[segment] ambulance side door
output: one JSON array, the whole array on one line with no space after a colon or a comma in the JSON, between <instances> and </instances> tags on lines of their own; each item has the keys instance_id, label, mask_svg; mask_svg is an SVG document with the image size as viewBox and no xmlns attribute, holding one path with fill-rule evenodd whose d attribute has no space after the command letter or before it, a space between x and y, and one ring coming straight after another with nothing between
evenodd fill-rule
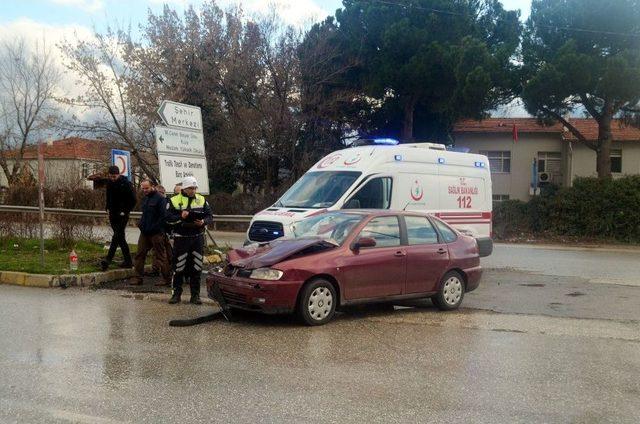
<instances>
[{"instance_id":1,"label":"ambulance side door","mask_svg":"<svg viewBox=\"0 0 640 424\"><path fill-rule=\"evenodd\" d=\"M349 193L341 209L390 209L392 202L394 180L392 176L388 175L373 175Z\"/></svg>"}]
</instances>

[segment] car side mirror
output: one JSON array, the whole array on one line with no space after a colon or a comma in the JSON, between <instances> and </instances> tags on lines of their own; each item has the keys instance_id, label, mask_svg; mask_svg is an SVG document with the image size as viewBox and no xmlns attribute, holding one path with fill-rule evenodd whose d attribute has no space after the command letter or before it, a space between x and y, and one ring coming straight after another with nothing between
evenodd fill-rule
<instances>
[{"instance_id":1,"label":"car side mirror","mask_svg":"<svg viewBox=\"0 0 640 424\"><path fill-rule=\"evenodd\" d=\"M353 244L352 249L353 250L359 250L360 248L364 248L375 247L377 243L376 244L376 240L370 237L361 237Z\"/></svg>"}]
</instances>

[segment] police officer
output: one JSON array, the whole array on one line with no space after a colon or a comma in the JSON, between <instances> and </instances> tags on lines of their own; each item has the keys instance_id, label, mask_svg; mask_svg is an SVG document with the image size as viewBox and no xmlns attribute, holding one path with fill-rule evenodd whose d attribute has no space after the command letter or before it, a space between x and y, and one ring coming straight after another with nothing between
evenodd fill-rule
<instances>
[{"instance_id":1,"label":"police officer","mask_svg":"<svg viewBox=\"0 0 640 424\"><path fill-rule=\"evenodd\" d=\"M202 304L199 296L200 286L200 276L203 264L203 258L205 238L204 234L206 225L212 224L212 212L205 198L197 192L197 180L193 177L187 177L182 180L181 192L173 196L167 204L167 224L173 227L174 244L173 249L173 271L174 271L172 296L168 303L175 304L180 302L183 280L189 278L191 296L190 303L195 304Z\"/></svg>"}]
</instances>

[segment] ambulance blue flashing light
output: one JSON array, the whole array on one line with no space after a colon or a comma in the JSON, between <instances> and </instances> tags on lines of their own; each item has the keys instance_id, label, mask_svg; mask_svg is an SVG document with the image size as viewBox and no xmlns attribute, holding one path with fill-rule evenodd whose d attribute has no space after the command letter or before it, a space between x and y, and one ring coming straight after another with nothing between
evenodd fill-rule
<instances>
[{"instance_id":1,"label":"ambulance blue flashing light","mask_svg":"<svg viewBox=\"0 0 640 424\"><path fill-rule=\"evenodd\" d=\"M484 162L480 161L476 161L475 163L474 161L474 166L477 167L484 168L485 165Z\"/></svg>"},{"instance_id":2,"label":"ambulance blue flashing light","mask_svg":"<svg viewBox=\"0 0 640 424\"><path fill-rule=\"evenodd\" d=\"M438 159L438 163L441 164L445 164L445 158L439 157Z\"/></svg>"},{"instance_id":3,"label":"ambulance blue flashing light","mask_svg":"<svg viewBox=\"0 0 640 424\"><path fill-rule=\"evenodd\" d=\"M374 138L373 141L374 144L385 145L398 145L399 143L399 141L391 138Z\"/></svg>"}]
</instances>

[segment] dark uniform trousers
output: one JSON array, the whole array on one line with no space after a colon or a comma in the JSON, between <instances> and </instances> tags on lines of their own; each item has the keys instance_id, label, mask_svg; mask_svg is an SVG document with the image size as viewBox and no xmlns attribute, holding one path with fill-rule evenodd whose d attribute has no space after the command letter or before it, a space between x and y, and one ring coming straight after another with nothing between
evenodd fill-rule
<instances>
[{"instance_id":1,"label":"dark uniform trousers","mask_svg":"<svg viewBox=\"0 0 640 424\"><path fill-rule=\"evenodd\" d=\"M189 278L190 289L191 295L199 294L200 290L200 278L203 265L204 240L204 234L199 234L194 236L183 236L175 235L173 249L173 269L174 273L173 282L173 295L181 295L182 291L182 286L185 278Z\"/></svg>"}]
</instances>

